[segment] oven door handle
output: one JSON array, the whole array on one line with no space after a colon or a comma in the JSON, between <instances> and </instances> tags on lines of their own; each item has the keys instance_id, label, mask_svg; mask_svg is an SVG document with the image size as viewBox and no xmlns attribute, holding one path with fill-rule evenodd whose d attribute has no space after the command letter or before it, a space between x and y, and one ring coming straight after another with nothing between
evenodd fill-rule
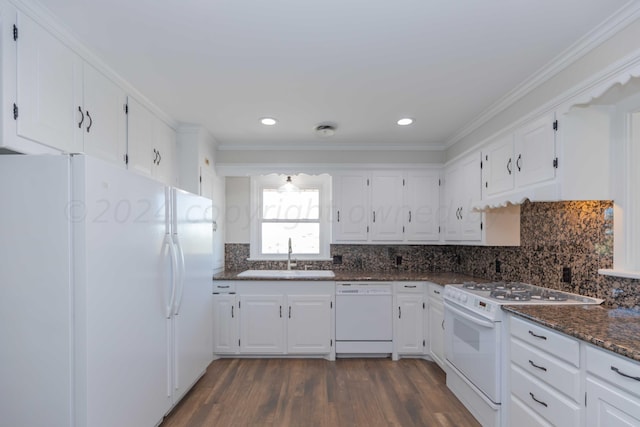
<instances>
[{"instance_id":1,"label":"oven door handle","mask_svg":"<svg viewBox=\"0 0 640 427\"><path fill-rule=\"evenodd\" d=\"M475 316L469 314L459 309L446 300L444 302L445 306L457 315L464 318L469 321L477 325L487 328L491 329L495 328L495 323L490 321L481 319Z\"/></svg>"}]
</instances>

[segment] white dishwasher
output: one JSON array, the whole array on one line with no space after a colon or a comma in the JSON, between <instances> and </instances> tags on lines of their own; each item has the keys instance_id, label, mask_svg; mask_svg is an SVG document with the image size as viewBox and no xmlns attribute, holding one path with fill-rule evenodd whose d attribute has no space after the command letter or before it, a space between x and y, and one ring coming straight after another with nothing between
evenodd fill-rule
<instances>
[{"instance_id":1,"label":"white dishwasher","mask_svg":"<svg viewBox=\"0 0 640 427\"><path fill-rule=\"evenodd\" d=\"M336 322L336 356L387 356L392 353L393 325L392 314L393 308L392 283L386 282L337 282L336 287Z\"/></svg>"}]
</instances>

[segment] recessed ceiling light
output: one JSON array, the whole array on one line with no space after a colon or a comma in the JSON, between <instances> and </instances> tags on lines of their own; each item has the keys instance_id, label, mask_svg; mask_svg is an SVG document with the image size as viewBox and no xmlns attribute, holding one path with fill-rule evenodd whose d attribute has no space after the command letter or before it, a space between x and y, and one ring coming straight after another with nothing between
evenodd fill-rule
<instances>
[{"instance_id":1,"label":"recessed ceiling light","mask_svg":"<svg viewBox=\"0 0 640 427\"><path fill-rule=\"evenodd\" d=\"M411 125L412 124L414 120L411 118L402 118L397 121L397 123L398 125L403 126Z\"/></svg>"},{"instance_id":2,"label":"recessed ceiling light","mask_svg":"<svg viewBox=\"0 0 640 427\"><path fill-rule=\"evenodd\" d=\"M277 120L273 118L267 117L261 119L261 123L264 125L268 126L272 126L276 124L277 122Z\"/></svg>"}]
</instances>

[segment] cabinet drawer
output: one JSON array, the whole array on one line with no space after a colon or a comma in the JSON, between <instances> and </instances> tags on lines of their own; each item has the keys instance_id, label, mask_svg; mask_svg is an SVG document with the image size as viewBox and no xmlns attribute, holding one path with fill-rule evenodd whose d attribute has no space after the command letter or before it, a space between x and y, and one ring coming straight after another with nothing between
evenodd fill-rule
<instances>
[{"instance_id":1,"label":"cabinet drawer","mask_svg":"<svg viewBox=\"0 0 640 427\"><path fill-rule=\"evenodd\" d=\"M579 342L576 340L544 327L529 322L511 315L510 330L511 335L531 345L555 356L577 367L580 367L579 356Z\"/></svg>"},{"instance_id":2,"label":"cabinet drawer","mask_svg":"<svg viewBox=\"0 0 640 427\"><path fill-rule=\"evenodd\" d=\"M553 425L567 427L580 425L580 406L577 404L568 400L560 394L533 377L526 373L516 365L511 364L511 378L510 383L511 393L539 415Z\"/></svg>"},{"instance_id":3,"label":"cabinet drawer","mask_svg":"<svg viewBox=\"0 0 640 427\"><path fill-rule=\"evenodd\" d=\"M424 282L394 282L394 289L396 293L423 293L425 284Z\"/></svg>"},{"instance_id":4,"label":"cabinet drawer","mask_svg":"<svg viewBox=\"0 0 640 427\"><path fill-rule=\"evenodd\" d=\"M553 427L552 425L541 417L526 404L516 397L515 395L511 394L508 402L509 408L509 418L511 421L509 425L516 425L519 427Z\"/></svg>"},{"instance_id":5,"label":"cabinet drawer","mask_svg":"<svg viewBox=\"0 0 640 427\"><path fill-rule=\"evenodd\" d=\"M434 298L438 300L442 300L444 287L440 285L433 283L428 283L428 292L429 298Z\"/></svg>"},{"instance_id":6,"label":"cabinet drawer","mask_svg":"<svg viewBox=\"0 0 640 427\"><path fill-rule=\"evenodd\" d=\"M591 346L586 346L586 367L588 372L601 378L609 382L619 388L640 397L640 363L634 361L630 359L624 358L613 353Z\"/></svg>"},{"instance_id":7,"label":"cabinet drawer","mask_svg":"<svg viewBox=\"0 0 640 427\"><path fill-rule=\"evenodd\" d=\"M511 362L517 365L531 375L543 381L554 388L568 396L575 401L579 401L580 397L580 370L548 354L526 344L519 340L512 338L510 347L511 355Z\"/></svg>"},{"instance_id":8,"label":"cabinet drawer","mask_svg":"<svg viewBox=\"0 0 640 427\"><path fill-rule=\"evenodd\" d=\"M213 293L216 294L235 293L236 289L235 282L231 281L214 281L213 284Z\"/></svg>"}]
</instances>

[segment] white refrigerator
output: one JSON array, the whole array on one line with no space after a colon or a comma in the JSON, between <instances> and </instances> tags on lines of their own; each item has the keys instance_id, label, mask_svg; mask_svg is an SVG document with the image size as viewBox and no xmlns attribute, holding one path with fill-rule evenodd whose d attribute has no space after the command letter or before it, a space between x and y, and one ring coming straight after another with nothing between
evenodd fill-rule
<instances>
[{"instance_id":1,"label":"white refrigerator","mask_svg":"<svg viewBox=\"0 0 640 427\"><path fill-rule=\"evenodd\" d=\"M212 240L211 201L173 188L83 155L34 156L0 155L0 426L143 427L156 425L203 373L212 359Z\"/></svg>"}]
</instances>

